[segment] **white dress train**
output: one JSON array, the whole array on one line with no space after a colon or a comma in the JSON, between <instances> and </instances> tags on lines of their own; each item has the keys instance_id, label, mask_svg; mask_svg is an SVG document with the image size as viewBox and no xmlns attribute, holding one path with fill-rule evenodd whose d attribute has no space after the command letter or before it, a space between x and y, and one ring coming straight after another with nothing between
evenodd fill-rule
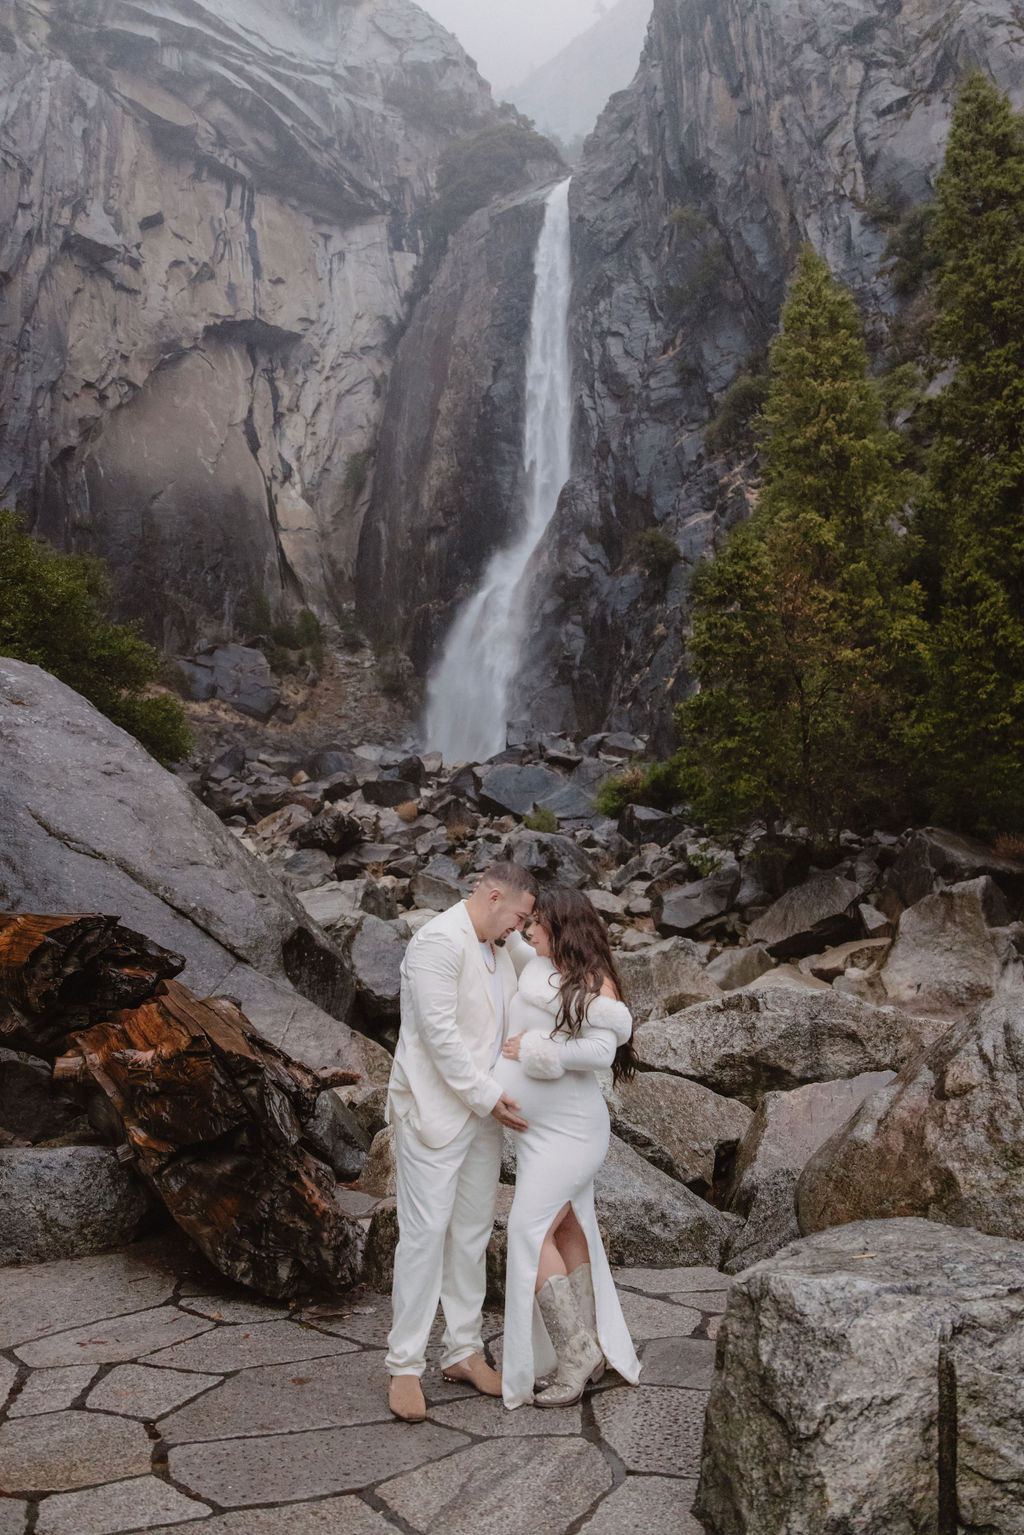
<instances>
[{"instance_id":1,"label":"white dress train","mask_svg":"<svg viewBox=\"0 0 1024 1535\"><path fill-rule=\"evenodd\" d=\"M504 1405L512 1409L533 1401L535 1379L554 1365L554 1355L534 1295L541 1245L558 1212L570 1202L587 1240L595 1295L598 1337L607 1361L630 1383L637 1383L641 1369L622 1312L596 1220L593 1181L607 1154L610 1132L609 1115L595 1070L610 1067L617 1047L631 1037L631 1019L625 1004L599 995L589 1003L579 1039L553 1033L559 1009L559 976L549 959L533 956L521 971L518 993L511 1003L508 1036L524 1033L518 1062L501 1058L493 1071L503 1090L519 1103L530 1128L516 1136L517 1170L514 1200L509 1218L502 1376Z\"/></svg>"}]
</instances>

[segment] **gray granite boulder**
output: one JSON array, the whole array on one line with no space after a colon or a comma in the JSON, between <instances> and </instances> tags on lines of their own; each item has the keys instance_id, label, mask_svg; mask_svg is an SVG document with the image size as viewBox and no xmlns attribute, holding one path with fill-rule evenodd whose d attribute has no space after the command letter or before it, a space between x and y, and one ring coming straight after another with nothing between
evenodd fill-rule
<instances>
[{"instance_id":1,"label":"gray granite boulder","mask_svg":"<svg viewBox=\"0 0 1024 1535\"><path fill-rule=\"evenodd\" d=\"M610 1263L616 1264L664 1266L673 1265L719 1267L723 1249L738 1224L735 1218L714 1208L678 1182L648 1164L637 1152L613 1135L607 1159L595 1178L595 1204Z\"/></svg>"},{"instance_id":2,"label":"gray granite boulder","mask_svg":"<svg viewBox=\"0 0 1024 1535\"><path fill-rule=\"evenodd\" d=\"M794 1196L799 1175L814 1152L849 1120L865 1100L893 1080L893 1072L883 1072L809 1085L784 1093L774 1092L764 1095L737 1151L729 1193L729 1208L745 1220L744 1228L731 1240L723 1265L732 1274L767 1257L800 1236Z\"/></svg>"},{"instance_id":3,"label":"gray granite boulder","mask_svg":"<svg viewBox=\"0 0 1024 1535\"><path fill-rule=\"evenodd\" d=\"M201 701L216 698L231 705L240 712L262 721L268 721L280 703L280 692L263 651L237 644L230 644L184 659L180 659L178 663L188 682L191 696Z\"/></svg>"},{"instance_id":4,"label":"gray granite boulder","mask_svg":"<svg viewBox=\"0 0 1024 1535\"><path fill-rule=\"evenodd\" d=\"M723 991L735 990L754 982L777 964L763 945L754 944L746 947L724 949L706 968L707 975Z\"/></svg>"},{"instance_id":5,"label":"gray granite boulder","mask_svg":"<svg viewBox=\"0 0 1024 1535\"><path fill-rule=\"evenodd\" d=\"M103 1252L130 1242L154 1207L151 1196L130 1165L122 1165L111 1147L78 1145L55 1148L32 1147L0 1150L0 1265L36 1263Z\"/></svg>"},{"instance_id":6,"label":"gray granite boulder","mask_svg":"<svg viewBox=\"0 0 1024 1535\"><path fill-rule=\"evenodd\" d=\"M299 827L294 836L295 844L300 848L314 849L335 855L345 852L359 843L363 835L361 823L340 804L333 803Z\"/></svg>"},{"instance_id":7,"label":"gray granite boulder","mask_svg":"<svg viewBox=\"0 0 1024 1535\"><path fill-rule=\"evenodd\" d=\"M985 908L988 880L984 877L949 886L923 898L901 914L895 943L880 974L888 997L906 1010L939 1018L955 1018L995 993L1000 982L1003 960L996 941L989 929Z\"/></svg>"},{"instance_id":8,"label":"gray granite boulder","mask_svg":"<svg viewBox=\"0 0 1024 1535\"><path fill-rule=\"evenodd\" d=\"M997 998L951 1028L886 1087L867 1100L849 1122L819 1148L804 1170L796 1192L801 1231L811 1232L857 1220L914 1215L1024 1240L1024 999Z\"/></svg>"},{"instance_id":9,"label":"gray granite boulder","mask_svg":"<svg viewBox=\"0 0 1024 1535\"><path fill-rule=\"evenodd\" d=\"M410 892L415 907L440 912L448 909L465 897L461 883L463 871L455 860L443 854L437 854L411 879Z\"/></svg>"},{"instance_id":10,"label":"gray granite boulder","mask_svg":"<svg viewBox=\"0 0 1024 1535\"><path fill-rule=\"evenodd\" d=\"M680 886L671 887L655 896L652 903L652 914L659 931L670 934L685 934L693 931L709 920L723 914L729 909L740 886L740 871L734 859L705 878Z\"/></svg>"},{"instance_id":11,"label":"gray granite boulder","mask_svg":"<svg viewBox=\"0 0 1024 1535\"><path fill-rule=\"evenodd\" d=\"M739 1142L747 1130L753 1111L736 1100L723 1097L685 1078L655 1071L643 1071L630 1082L622 1081L608 1092L614 1132L650 1162L682 1183L710 1189L713 1182L718 1148Z\"/></svg>"},{"instance_id":12,"label":"gray granite boulder","mask_svg":"<svg viewBox=\"0 0 1024 1535\"><path fill-rule=\"evenodd\" d=\"M407 933L399 923L388 922L371 915L364 915L351 933L348 947L359 1007L368 1019L383 1023L397 1023L399 1012L400 984L400 968L408 942Z\"/></svg>"},{"instance_id":13,"label":"gray granite boulder","mask_svg":"<svg viewBox=\"0 0 1024 1535\"><path fill-rule=\"evenodd\" d=\"M711 1000L721 995L719 988L707 974L700 951L692 941L682 937L671 937L648 945L641 951L617 955L616 962L623 984L625 1000L637 1025L653 1017L665 1017L700 1001Z\"/></svg>"},{"instance_id":14,"label":"gray granite boulder","mask_svg":"<svg viewBox=\"0 0 1024 1535\"><path fill-rule=\"evenodd\" d=\"M858 998L840 995L829 988L817 990L780 984L755 991L730 993L720 1000L697 1004L667 1019L647 1021L635 1030L634 1046L643 1067L688 1077L725 1096L755 1103L763 1093L874 1071L897 1069L914 1049L918 1036L910 1031L908 1020L893 1007L876 1007Z\"/></svg>"},{"instance_id":15,"label":"gray granite boulder","mask_svg":"<svg viewBox=\"0 0 1024 1535\"><path fill-rule=\"evenodd\" d=\"M165 771L138 744L74 692L35 666L0 658L0 732L3 738L4 791L0 798L0 908L21 912L97 911L117 915L156 942L187 958L182 980L199 995L225 993L239 996L256 1027L311 1065L343 1064L354 991L345 958L271 872L245 849L175 776ZM328 1057L320 1053L329 1037Z\"/></svg>"},{"instance_id":16,"label":"gray granite boulder","mask_svg":"<svg viewBox=\"0 0 1024 1535\"><path fill-rule=\"evenodd\" d=\"M318 1096L313 1116L303 1124L303 1136L318 1156L330 1166L341 1183L348 1183L357 1179L362 1171L370 1146L370 1139L338 1089L327 1089Z\"/></svg>"},{"instance_id":17,"label":"gray granite boulder","mask_svg":"<svg viewBox=\"0 0 1024 1535\"><path fill-rule=\"evenodd\" d=\"M975 839L938 827L924 827L912 833L892 867L887 880L898 890L906 906L913 905L939 888L972 880L985 875L990 876L1018 907L1024 895L1024 860L997 855L993 850Z\"/></svg>"},{"instance_id":18,"label":"gray granite boulder","mask_svg":"<svg viewBox=\"0 0 1024 1535\"><path fill-rule=\"evenodd\" d=\"M511 814L522 817L532 812L535 807L562 793L569 785L561 774L539 764L529 765L502 763L484 769L480 778L479 799L482 808L496 815Z\"/></svg>"},{"instance_id":19,"label":"gray granite boulder","mask_svg":"<svg viewBox=\"0 0 1024 1535\"><path fill-rule=\"evenodd\" d=\"M938 1535L963 1529L1020 1535L1024 1519L1024 1244L916 1220L862 1222L800 1241L747 1271L731 1288L708 1409L696 1513L709 1535Z\"/></svg>"},{"instance_id":20,"label":"gray granite boulder","mask_svg":"<svg viewBox=\"0 0 1024 1535\"><path fill-rule=\"evenodd\" d=\"M822 873L784 893L748 930L748 939L753 944L763 944L772 956L779 959L791 959L818 952L827 947L860 936L860 919L858 907L862 892L856 883L833 873Z\"/></svg>"},{"instance_id":21,"label":"gray granite boulder","mask_svg":"<svg viewBox=\"0 0 1024 1535\"><path fill-rule=\"evenodd\" d=\"M542 833L520 828L507 839L502 856L512 858L542 881L556 881L581 888L595 883L597 871L591 858L571 837L558 833Z\"/></svg>"}]
</instances>

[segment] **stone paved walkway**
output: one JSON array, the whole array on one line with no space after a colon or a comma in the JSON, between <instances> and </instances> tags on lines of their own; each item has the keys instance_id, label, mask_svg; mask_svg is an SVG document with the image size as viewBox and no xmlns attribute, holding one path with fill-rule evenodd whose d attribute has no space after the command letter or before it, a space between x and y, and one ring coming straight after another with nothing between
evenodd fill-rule
<instances>
[{"instance_id":1,"label":"stone paved walkway","mask_svg":"<svg viewBox=\"0 0 1024 1535\"><path fill-rule=\"evenodd\" d=\"M643 1384L631 1389L611 1375L580 1407L506 1413L499 1403L442 1382L435 1349L424 1381L430 1420L416 1427L397 1423L386 1413L383 1353L390 1309L385 1298L364 1291L305 1308L269 1305L232 1291L175 1239L165 1238L110 1255L0 1272L0 1535L103 1535L140 1530L221 1535L494 1535L701 1535L689 1512L696 1483L704 1407L729 1280L711 1269L621 1270L617 1274L627 1318L644 1362ZM500 1362L500 1312L489 1311L486 1333L494 1362Z\"/></svg>"}]
</instances>

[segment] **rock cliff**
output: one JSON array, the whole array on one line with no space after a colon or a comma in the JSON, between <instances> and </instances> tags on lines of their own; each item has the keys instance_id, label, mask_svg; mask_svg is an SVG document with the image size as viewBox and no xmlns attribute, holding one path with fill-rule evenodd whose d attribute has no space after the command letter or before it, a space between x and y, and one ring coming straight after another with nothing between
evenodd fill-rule
<instances>
[{"instance_id":1,"label":"rock cliff","mask_svg":"<svg viewBox=\"0 0 1024 1535\"><path fill-rule=\"evenodd\" d=\"M587 145L572 188L576 274L573 329L576 380L575 473L550 534L535 585L537 611L518 713L541 707L545 727L652 730L657 744L668 744L670 705L687 691L681 636L691 569L747 509L751 476L734 460L715 460L705 448L704 429L732 379L755 363L773 333L795 252L808 239L858 295L877 342L898 305L882 266L888 234L882 209L905 209L930 198L958 81L971 64L985 68L1017 102L1024 102L1024 49L1015 5L931 0L855 0L829 7L812 0L656 0L644 56L633 86L613 99ZM631 540L649 527L660 527L679 550L676 565L647 573Z\"/></svg>"},{"instance_id":2,"label":"rock cliff","mask_svg":"<svg viewBox=\"0 0 1024 1535\"><path fill-rule=\"evenodd\" d=\"M0 276L7 300L0 354L0 500L18 504L33 525L63 546L106 555L117 570L126 611L144 616L152 637L173 649L225 631L258 593L275 608L288 598L327 612L333 599L348 596L372 453L396 335L402 328L421 251L420 227L445 144L498 120L488 89L454 39L408 0L280 0L7 0L0 17Z\"/></svg>"}]
</instances>

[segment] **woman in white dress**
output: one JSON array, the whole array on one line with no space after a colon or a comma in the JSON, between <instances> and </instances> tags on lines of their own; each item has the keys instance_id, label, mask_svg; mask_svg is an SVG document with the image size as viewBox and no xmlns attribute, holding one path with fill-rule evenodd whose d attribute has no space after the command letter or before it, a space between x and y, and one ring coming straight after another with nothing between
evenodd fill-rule
<instances>
[{"instance_id":1,"label":"woman in white dress","mask_svg":"<svg viewBox=\"0 0 1024 1535\"><path fill-rule=\"evenodd\" d=\"M540 894L530 934L533 956L519 937L510 945L520 973L518 994L511 1003L510 1036L494 1072L504 1091L518 1103L529 1129L518 1134L515 1196L508 1223L505 1324L502 1372L504 1405L554 1407L578 1401L586 1385L601 1374L606 1360L631 1384L639 1380L640 1366L622 1314L594 1210L594 1177L607 1155L610 1131L608 1112L596 1072L610 1066L616 1079L633 1075L632 1028L601 916L582 892L557 886ZM554 1381L534 1396L535 1380L558 1363Z\"/></svg>"}]
</instances>

